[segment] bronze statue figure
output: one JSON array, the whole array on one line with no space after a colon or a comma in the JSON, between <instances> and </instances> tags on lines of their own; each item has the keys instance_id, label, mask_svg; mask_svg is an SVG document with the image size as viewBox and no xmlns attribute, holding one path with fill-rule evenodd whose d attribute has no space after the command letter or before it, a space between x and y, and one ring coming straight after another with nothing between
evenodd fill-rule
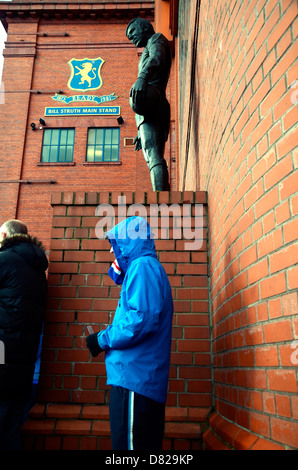
<instances>
[{"instance_id":1,"label":"bronze statue figure","mask_svg":"<svg viewBox=\"0 0 298 470\"><path fill-rule=\"evenodd\" d=\"M167 165L164 157L165 143L168 137L170 122L170 106L165 94L170 72L171 62L171 52L168 40L163 34L155 32L151 23L143 18L135 18L129 22L126 31L127 38L137 47L145 47L139 62L137 79L130 91L130 106L135 113L135 117L138 130L138 134L134 141L135 146L135 150L142 150L150 172L152 187L154 191L165 191L169 190L169 181Z\"/></svg>"}]
</instances>

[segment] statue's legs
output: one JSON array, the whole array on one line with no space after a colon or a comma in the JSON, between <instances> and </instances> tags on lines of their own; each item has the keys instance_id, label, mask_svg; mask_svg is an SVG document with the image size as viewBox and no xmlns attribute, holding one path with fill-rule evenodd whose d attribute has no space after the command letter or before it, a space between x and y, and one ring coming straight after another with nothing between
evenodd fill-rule
<instances>
[{"instance_id":1,"label":"statue's legs","mask_svg":"<svg viewBox=\"0 0 298 470\"><path fill-rule=\"evenodd\" d=\"M150 171L150 175L153 191L169 191L169 181L167 165L164 158L165 142L165 133L164 129L157 125L151 123L145 122L139 126L139 134L141 141L144 157Z\"/></svg>"},{"instance_id":2,"label":"statue's legs","mask_svg":"<svg viewBox=\"0 0 298 470\"><path fill-rule=\"evenodd\" d=\"M150 168L150 175L152 186L153 191L168 191L169 189L169 182L168 171L166 163L164 159L163 158L163 162L159 163Z\"/></svg>"}]
</instances>

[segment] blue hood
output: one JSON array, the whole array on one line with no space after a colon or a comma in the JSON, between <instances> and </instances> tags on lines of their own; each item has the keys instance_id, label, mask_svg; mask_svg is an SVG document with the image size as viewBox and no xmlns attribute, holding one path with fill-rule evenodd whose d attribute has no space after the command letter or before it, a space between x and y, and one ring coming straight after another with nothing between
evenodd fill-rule
<instances>
[{"instance_id":1,"label":"blue hood","mask_svg":"<svg viewBox=\"0 0 298 470\"><path fill-rule=\"evenodd\" d=\"M117 260L122 271L126 273L132 261L140 257L149 256L157 258L153 236L150 226L144 217L134 216L122 221L107 233L106 237L110 242Z\"/></svg>"}]
</instances>

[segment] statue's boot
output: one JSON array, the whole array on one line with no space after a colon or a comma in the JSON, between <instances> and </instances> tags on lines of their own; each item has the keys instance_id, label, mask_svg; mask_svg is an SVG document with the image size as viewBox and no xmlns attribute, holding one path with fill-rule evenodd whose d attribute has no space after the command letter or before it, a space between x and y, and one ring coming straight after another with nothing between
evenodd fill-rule
<instances>
[{"instance_id":1,"label":"statue's boot","mask_svg":"<svg viewBox=\"0 0 298 470\"><path fill-rule=\"evenodd\" d=\"M139 135L141 142L143 154L149 168L152 186L153 191L169 191L169 178L167 165L165 159L163 158L165 149L165 129L157 124L159 123L144 122L139 128Z\"/></svg>"},{"instance_id":2,"label":"statue's boot","mask_svg":"<svg viewBox=\"0 0 298 470\"><path fill-rule=\"evenodd\" d=\"M151 168L150 173L150 175L152 186L153 191L169 191L169 179L167 166L165 161L161 162L163 163L157 164Z\"/></svg>"}]
</instances>

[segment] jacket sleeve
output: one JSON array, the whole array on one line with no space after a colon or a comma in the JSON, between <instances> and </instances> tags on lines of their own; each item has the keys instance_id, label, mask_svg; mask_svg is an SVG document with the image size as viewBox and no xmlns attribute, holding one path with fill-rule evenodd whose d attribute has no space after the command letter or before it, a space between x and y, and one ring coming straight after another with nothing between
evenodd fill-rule
<instances>
[{"instance_id":1,"label":"jacket sleeve","mask_svg":"<svg viewBox=\"0 0 298 470\"><path fill-rule=\"evenodd\" d=\"M159 271L143 262L130 267L126 277L128 278L122 288L124 291L121 296L119 310L116 314L113 323L105 330L99 333L98 338L99 345L103 350L128 348L141 341L149 334L157 330L159 326L159 319L163 304L163 285Z\"/></svg>"},{"instance_id":2,"label":"jacket sleeve","mask_svg":"<svg viewBox=\"0 0 298 470\"><path fill-rule=\"evenodd\" d=\"M6 270L7 267L7 263L5 263L5 255L4 253L0 253L0 288L2 287L3 289L5 279L7 275Z\"/></svg>"}]
</instances>

